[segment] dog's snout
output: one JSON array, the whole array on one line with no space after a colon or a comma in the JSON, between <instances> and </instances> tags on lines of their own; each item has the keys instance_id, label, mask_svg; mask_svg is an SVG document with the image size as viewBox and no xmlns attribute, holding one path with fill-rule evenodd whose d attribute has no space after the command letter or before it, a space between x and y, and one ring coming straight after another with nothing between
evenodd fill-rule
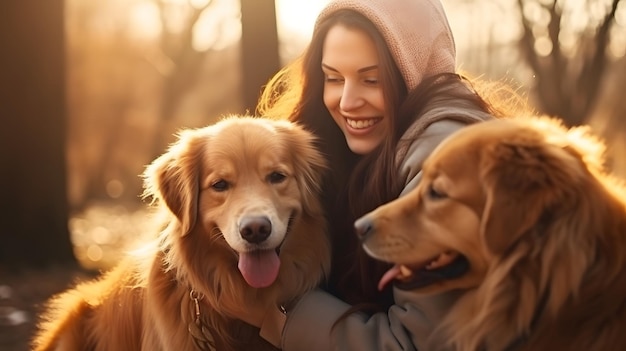
<instances>
[{"instance_id":1,"label":"dog's snout","mask_svg":"<svg viewBox=\"0 0 626 351\"><path fill-rule=\"evenodd\" d=\"M239 231L242 238L251 243L259 243L263 241L268 238L271 233L272 229L272 225L268 218L264 217L249 217L243 219L239 227Z\"/></svg>"},{"instance_id":2,"label":"dog's snout","mask_svg":"<svg viewBox=\"0 0 626 351\"><path fill-rule=\"evenodd\" d=\"M354 225L357 236L361 241L365 241L369 235L371 235L374 231L374 226L372 221L367 217L363 217L355 221Z\"/></svg>"}]
</instances>

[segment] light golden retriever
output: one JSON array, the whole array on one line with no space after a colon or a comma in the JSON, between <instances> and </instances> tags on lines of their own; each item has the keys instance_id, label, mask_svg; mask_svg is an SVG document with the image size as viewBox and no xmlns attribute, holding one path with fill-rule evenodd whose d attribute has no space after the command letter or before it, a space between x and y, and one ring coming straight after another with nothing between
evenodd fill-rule
<instances>
[{"instance_id":1,"label":"light golden retriever","mask_svg":"<svg viewBox=\"0 0 626 351\"><path fill-rule=\"evenodd\" d=\"M621 350L626 347L626 192L620 182L603 170L604 144L584 127L566 129L557 119L534 118L495 120L466 127L444 141L424 163L420 183L412 192L375 210L356 221L355 225L366 251L375 258L397 264L381 279L381 286L394 279L398 287L428 294L458 289L467 289L429 340L429 350L459 350L468 351L567 350L596 351Z\"/></svg>"},{"instance_id":2,"label":"light golden retriever","mask_svg":"<svg viewBox=\"0 0 626 351\"><path fill-rule=\"evenodd\" d=\"M155 351L194 350L275 350L270 344L259 337L259 330L233 318L252 304L275 306L288 302L317 285L327 275L330 263L329 242L318 196L320 179L326 167L325 160L315 147L313 135L290 122L244 116L229 116L218 123L204 128L183 130L169 150L148 166L145 173L146 195L166 212L166 220L157 245L146 253L134 255L97 281L83 283L53 299L33 343L35 350L109 351L142 350Z\"/></svg>"}]
</instances>

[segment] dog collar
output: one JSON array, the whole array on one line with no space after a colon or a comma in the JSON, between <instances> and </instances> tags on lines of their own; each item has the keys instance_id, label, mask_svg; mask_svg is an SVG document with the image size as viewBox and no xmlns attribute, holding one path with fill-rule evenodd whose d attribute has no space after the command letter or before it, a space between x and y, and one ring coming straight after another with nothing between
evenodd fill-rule
<instances>
[{"instance_id":1,"label":"dog collar","mask_svg":"<svg viewBox=\"0 0 626 351\"><path fill-rule=\"evenodd\" d=\"M215 342L209 327L202 321L200 310L200 302L204 296L191 288L189 295L190 302L189 307L192 321L188 323L188 330L197 348L204 351L216 351Z\"/></svg>"}]
</instances>

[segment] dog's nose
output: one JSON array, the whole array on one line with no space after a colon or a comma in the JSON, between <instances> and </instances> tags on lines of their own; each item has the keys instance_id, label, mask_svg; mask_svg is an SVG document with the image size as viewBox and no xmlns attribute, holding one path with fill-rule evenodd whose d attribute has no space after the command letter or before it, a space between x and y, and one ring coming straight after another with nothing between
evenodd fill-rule
<instances>
[{"instance_id":1,"label":"dog's nose","mask_svg":"<svg viewBox=\"0 0 626 351\"><path fill-rule=\"evenodd\" d=\"M239 227L239 231L242 238L249 242L254 244L259 243L265 240L271 233L272 229L272 225L268 218L264 217L247 217L242 220Z\"/></svg>"},{"instance_id":2,"label":"dog's nose","mask_svg":"<svg viewBox=\"0 0 626 351\"><path fill-rule=\"evenodd\" d=\"M354 225L357 236L361 241L365 241L369 235L370 236L374 231L374 226L372 221L367 217L362 217L355 221Z\"/></svg>"}]
</instances>

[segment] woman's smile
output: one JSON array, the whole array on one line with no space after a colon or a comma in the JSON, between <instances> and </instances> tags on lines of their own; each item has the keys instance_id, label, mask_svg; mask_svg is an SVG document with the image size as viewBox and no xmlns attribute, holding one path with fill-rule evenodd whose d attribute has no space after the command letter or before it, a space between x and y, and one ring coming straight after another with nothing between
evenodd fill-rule
<instances>
[{"instance_id":1,"label":"woman's smile","mask_svg":"<svg viewBox=\"0 0 626 351\"><path fill-rule=\"evenodd\" d=\"M378 118L365 118L359 119L349 118L345 118L347 128L346 128L349 133L357 135L362 135L370 133L374 129L373 127L384 119L380 117Z\"/></svg>"},{"instance_id":2,"label":"woman's smile","mask_svg":"<svg viewBox=\"0 0 626 351\"><path fill-rule=\"evenodd\" d=\"M356 119L346 118L346 122L352 129L356 129L360 130L368 128L383 120L381 119L383 118L360 119Z\"/></svg>"}]
</instances>

